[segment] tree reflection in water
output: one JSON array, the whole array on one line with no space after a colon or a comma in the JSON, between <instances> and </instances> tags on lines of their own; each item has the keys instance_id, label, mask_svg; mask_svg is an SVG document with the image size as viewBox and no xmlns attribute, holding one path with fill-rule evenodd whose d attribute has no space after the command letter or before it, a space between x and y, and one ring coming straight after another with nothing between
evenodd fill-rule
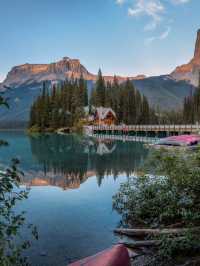
<instances>
[{"instance_id":1,"label":"tree reflection in water","mask_svg":"<svg viewBox=\"0 0 200 266\"><path fill-rule=\"evenodd\" d=\"M82 137L75 135L42 135L35 137L30 137L30 141L32 153L35 159L43 168L43 176L32 177L29 181L29 185L53 185L61 187L64 189L73 188L77 188L91 176L95 176L96 174L98 185L100 186L104 177L111 174L115 179L120 174L124 173L128 176L134 172L141 164L144 160L147 154L147 151L141 142L127 142L110 140L94 139L95 138Z\"/></svg>"}]
</instances>

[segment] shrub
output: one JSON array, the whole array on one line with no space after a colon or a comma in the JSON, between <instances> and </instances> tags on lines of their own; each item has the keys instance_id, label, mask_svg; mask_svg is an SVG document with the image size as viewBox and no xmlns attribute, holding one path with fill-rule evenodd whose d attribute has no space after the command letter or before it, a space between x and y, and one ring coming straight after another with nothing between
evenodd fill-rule
<instances>
[{"instance_id":1,"label":"shrub","mask_svg":"<svg viewBox=\"0 0 200 266\"><path fill-rule=\"evenodd\" d=\"M169 150L161 150L152 152L148 159L143 170L145 174L141 174L136 177L132 177L126 182L122 184L117 194L113 198L113 208L119 212L122 216L122 224L130 226L135 226L139 225L144 227L157 228L161 228L172 225L177 223L189 228L199 226L200 222L200 151L185 153L179 150L167 151ZM172 236L161 238L161 243L160 248L156 256L163 259L165 262L174 256L174 255L187 250L191 251L200 247L200 239L199 241L200 231L184 235L182 241L176 241ZM161 263L157 265L163 265Z\"/></svg>"},{"instance_id":2,"label":"shrub","mask_svg":"<svg viewBox=\"0 0 200 266\"><path fill-rule=\"evenodd\" d=\"M17 159L12 159L11 167L7 168L6 171L0 171L0 266L22 266L29 265L27 259L22 252L30 246L30 240L23 240L21 234L21 230L25 227L31 230L32 235L36 240L38 237L36 227L26 222L25 213L16 211L16 203L20 202L28 197L28 190L26 189L22 190L20 187L20 183L23 173L18 170L18 166L19 162ZM0 95L0 106L3 105L8 106L7 102ZM8 145L8 143L0 139L0 146L4 145Z\"/></svg>"}]
</instances>

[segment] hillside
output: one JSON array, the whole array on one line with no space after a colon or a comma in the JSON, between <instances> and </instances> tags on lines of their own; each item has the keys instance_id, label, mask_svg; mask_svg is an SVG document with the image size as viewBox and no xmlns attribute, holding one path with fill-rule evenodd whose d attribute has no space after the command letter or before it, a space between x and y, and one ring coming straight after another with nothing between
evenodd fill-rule
<instances>
[{"instance_id":1,"label":"hillside","mask_svg":"<svg viewBox=\"0 0 200 266\"><path fill-rule=\"evenodd\" d=\"M152 106L158 107L162 110L177 109L181 107L185 96L188 96L195 88L194 86L185 81L177 81L173 79L170 75L162 75L164 76L160 76L150 77L143 80L137 80L133 81L134 84L137 89L148 98L149 101Z\"/></svg>"}]
</instances>

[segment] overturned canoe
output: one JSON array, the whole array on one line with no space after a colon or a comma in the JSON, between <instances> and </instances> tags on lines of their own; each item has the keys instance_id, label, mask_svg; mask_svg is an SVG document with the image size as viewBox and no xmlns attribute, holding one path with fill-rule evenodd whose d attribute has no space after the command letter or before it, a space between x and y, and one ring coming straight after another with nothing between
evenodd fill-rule
<instances>
[{"instance_id":1,"label":"overturned canoe","mask_svg":"<svg viewBox=\"0 0 200 266\"><path fill-rule=\"evenodd\" d=\"M155 147L196 147L200 142L200 135L180 135L178 136L173 136L161 139L156 143L151 146Z\"/></svg>"},{"instance_id":2,"label":"overturned canoe","mask_svg":"<svg viewBox=\"0 0 200 266\"><path fill-rule=\"evenodd\" d=\"M70 266L115 266L130 266L130 260L127 248L123 245L119 244L121 245L117 245L111 248L96 254L96 255L88 257L84 259L73 263L67 266Z\"/></svg>"}]
</instances>

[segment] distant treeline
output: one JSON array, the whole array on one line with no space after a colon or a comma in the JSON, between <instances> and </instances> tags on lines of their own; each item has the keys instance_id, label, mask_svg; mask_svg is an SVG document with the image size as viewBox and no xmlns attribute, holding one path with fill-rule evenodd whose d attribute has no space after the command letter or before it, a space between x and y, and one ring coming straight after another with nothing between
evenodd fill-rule
<instances>
[{"instance_id":1,"label":"distant treeline","mask_svg":"<svg viewBox=\"0 0 200 266\"><path fill-rule=\"evenodd\" d=\"M86 106L90 115L93 111L93 107L97 107L101 106L106 107L110 107L115 111L117 118L117 124L124 123L128 125L133 124L192 124L200 121L200 84L193 94L185 98L182 110L161 111L157 108L151 108L147 98L138 91L134 86L132 81L128 79L123 83L119 83L115 76L113 82L105 82L101 72L99 71L97 80L94 88L91 94L90 100L88 100L88 92L87 83L83 78L67 80L61 84L55 85L50 90L46 85L46 83L43 84L42 94L36 99L31 108L30 115L29 128L39 131L48 130L54 130L63 127L71 127L75 126L84 118L86 118Z\"/></svg>"},{"instance_id":2,"label":"distant treeline","mask_svg":"<svg viewBox=\"0 0 200 266\"><path fill-rule=\"evenodd\" d=\"M193 94L185 98L184 102L183 111L183 120L188 124L193 124L197 122L200 122L200 77L199 79L199 85L197 89L195 90Z\"/></svg>"}]
</instances>

